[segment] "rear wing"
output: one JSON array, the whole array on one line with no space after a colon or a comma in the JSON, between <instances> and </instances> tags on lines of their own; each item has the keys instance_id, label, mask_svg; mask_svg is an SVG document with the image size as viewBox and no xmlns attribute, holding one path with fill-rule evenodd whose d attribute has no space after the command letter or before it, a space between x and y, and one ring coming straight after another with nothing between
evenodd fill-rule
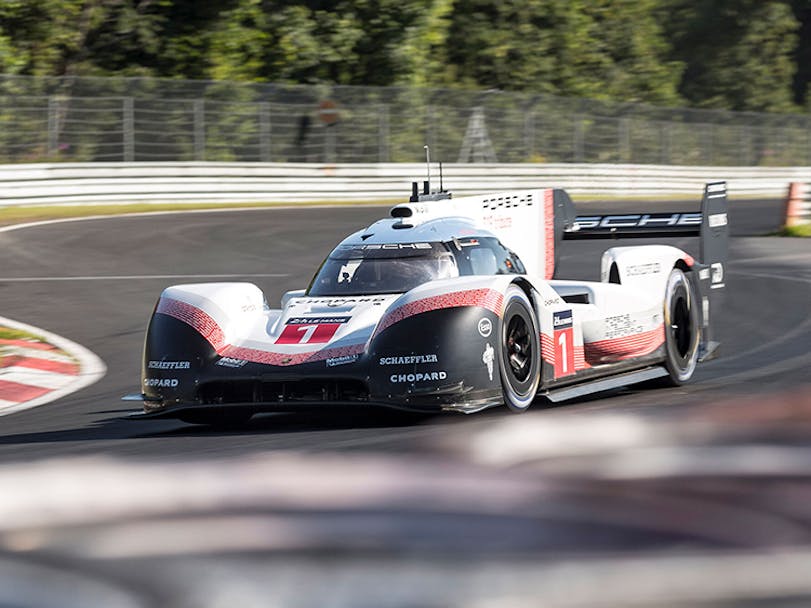
<instances>
[{"instance_id":1,"label":"rear wing","mask_svg":"<svg viewBox=\"0 0 811 608\"><path fill-rule=\"evenodd\" d=\"M727 226L726 182L715 182L706 184L700 212L690 212L629 213L621 214L576 216L575 221L564 229L563 240L630 238L662 238L684 236L709 236L709 229ZM727 248L725 239L722 247ZM713 239L721 235L716 233Z\"/></svg>"},{"instance_id":2,"label":"rear wing","mask_svg":"<svg viewBox=\"0 0 811 608\"><path fill-rule=\"evenodd\" d=\"M729 239L726 182L712 182L705 185L700 212L688 212L640 213L578 216L563 229L563 240L607 239L622 238L661 238L699 236L699 259L694 261L691 270L695 273L693 282L701 300L702 335L701 360L712 359L719 344L716 325L712 323L720 310L725 286L724 271L728 254L728 237Z\"/></svg>"}]
</instances>

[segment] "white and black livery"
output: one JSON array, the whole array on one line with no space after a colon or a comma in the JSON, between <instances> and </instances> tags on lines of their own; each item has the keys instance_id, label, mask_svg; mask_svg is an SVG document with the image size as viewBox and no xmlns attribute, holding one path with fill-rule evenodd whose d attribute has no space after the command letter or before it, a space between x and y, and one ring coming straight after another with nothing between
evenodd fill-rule
<instances>
[{"instance_id":1,"label":"white and black livery","mask_svg":"<svg viewBox=\"0 0 811 608\"><path fill-rule=\"evenodd\" d=\"M514 411L524 411L539 397L557 401L656 378L676 385L690 380L698 363L713 356L719 342L714 327L724 288L728 233L725 183L707 183L700 212L576 216L569 196L561 189L548 188L460 198L415 187L409 202L394 206L389 216L345 238L320 266L307 289L285 293L279 309L269 307L260 289L251 283L209 283L170 286L160 295L146 334L141 382L145 418L165 417L200 423L239 422L258 412L295 410L315 406L386 406L413 410L473 412L504 404ZM600 283L556 278L556 259L562 240L627 237L687 236L700 237L699 258L669 245L613 246L602 255Z\"/></svg>"}]
</instances>

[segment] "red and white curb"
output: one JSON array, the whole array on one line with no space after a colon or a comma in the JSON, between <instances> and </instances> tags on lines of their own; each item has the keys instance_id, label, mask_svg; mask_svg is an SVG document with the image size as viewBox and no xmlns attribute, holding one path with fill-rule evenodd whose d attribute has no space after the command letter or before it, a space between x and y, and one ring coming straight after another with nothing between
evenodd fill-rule
<instances>
[{"instance_id":1,"label":"red and white curb","mask_svg":"<svg viewBox=\"0 0 811 608\"><path fill-rule=\"evenodd\" d=\"M51 332L0 316L0 326L21 330L41 337L45 342L0 339L0 412L1 416L28 409L51 402L97 382L106 372L106 366L96 355L84 347Z\"/></svg>"}]
</instances>

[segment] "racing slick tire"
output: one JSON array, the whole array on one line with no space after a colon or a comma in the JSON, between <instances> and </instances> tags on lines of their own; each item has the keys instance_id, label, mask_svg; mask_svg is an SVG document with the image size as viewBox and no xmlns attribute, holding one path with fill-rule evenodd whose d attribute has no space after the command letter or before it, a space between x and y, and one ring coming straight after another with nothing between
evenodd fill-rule
<instances>
[{"instance_id":1,"label":"racing slick tire","mask_svg":"<svg viewBox=\"0 0 811 608\"><path fill-rule=\"evenodd\" d=\"M538 325L531 303L523 290L513 285L506 291L504 311L500 326L499 366L504 402L512 412L525 412L535 399L540 381L541 358Z\"/></svg>"},{"instance_id":2,"label":"racing slick tire","mask_svg":"<svg viewBox=\"0 0 811 608\"><path fill-rule=\"evenodd\" d=\"M698 301L693 286L682 270L675 268L671 271L666 287L664 305L665 347L666 355L665 366L670 376L663 378L665 385L678 386L688 382L693 375L697 364L700 339L700 323Z\"/></svg>"}]
</instances>

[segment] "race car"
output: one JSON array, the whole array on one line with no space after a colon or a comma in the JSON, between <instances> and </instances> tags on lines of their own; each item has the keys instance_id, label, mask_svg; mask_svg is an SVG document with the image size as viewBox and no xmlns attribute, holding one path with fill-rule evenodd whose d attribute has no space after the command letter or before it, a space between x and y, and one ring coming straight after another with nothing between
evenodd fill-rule
<instances>
[{"instance_id":1,"label":"race car","mask_svg":"<svg viewBox=\"0 0 811 608\"><path fill-rule=\"evenodd\" d=\"M260 288L247 282L174 285L161 293L146 332L141 379L142 418L177 418L186 422L210 424L245 421L258 412L294 411L309 407L380 406L420 411L452 411L470 413L500 405L521 413L541 398L556 402L656 378L675 386L691 380L698 362L714 357L718 344L715 323L723 294L728 232L725 182L706 184L700 212L577 216L570 198L563 189L546 188L458 198L414 184L409 202L393 206L389 216L348 236L328 255L306 289L285 293L279 309L269 307ZM670 236L699 236L699 259L675 247L661 244L611 247L602 254L600 282L566 280L555 277L561 240L630 237L664 238Z\"/></svg>"}]
</instances>

